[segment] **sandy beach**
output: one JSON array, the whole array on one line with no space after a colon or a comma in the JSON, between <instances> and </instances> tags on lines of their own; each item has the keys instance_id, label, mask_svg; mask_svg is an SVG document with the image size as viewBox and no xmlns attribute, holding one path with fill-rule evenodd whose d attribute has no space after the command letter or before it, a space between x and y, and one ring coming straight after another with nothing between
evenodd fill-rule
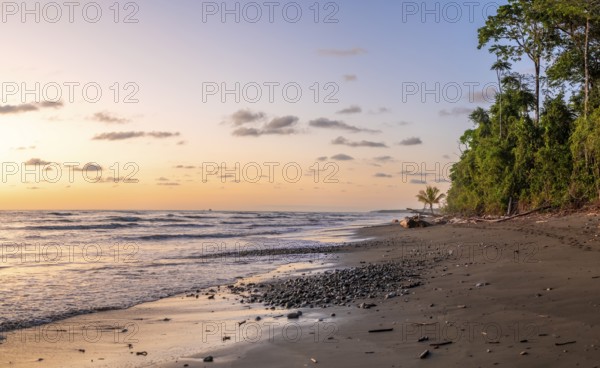
<instances>
[{"instance_id":1,"label":"sandy beach","mask_svg":"<svg viewBox=\"0 0 600 368\"><path fill-rule=\"evenodd\" d=\"M261 303L247 303L234 288L223 285L136 306L126 310L117 310L79 316L51 324L4 334L0 349L0 367L248 367L411 367L415 366L524 367L600 367L600 297L597 292L600 286L600 215L595 209L568 215L536 215L500 223L454 224L407 230L395 224L361 229L358 236L373 239L346 245L305 263L285 265L270 273L237 280L242 287L298 278L311 278L325 271L403 262L424 265L413 277L420 284L393 295L379 293L363 300L354 300L335 305L286 309L268 308ZM300 318L288 319L287 314L300 310ZM218 267L218 262L207 266Z\"/></svg>"}]
</instances>

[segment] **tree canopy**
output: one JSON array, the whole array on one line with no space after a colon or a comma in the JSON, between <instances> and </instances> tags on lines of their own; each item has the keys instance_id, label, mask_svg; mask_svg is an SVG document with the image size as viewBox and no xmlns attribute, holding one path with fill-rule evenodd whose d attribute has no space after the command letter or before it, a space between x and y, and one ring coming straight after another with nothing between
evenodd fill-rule
<instances>
[{"instance_id":1,"label":"tree canopy","mask_svg":"<svg viewBox=\"0 0 600 368\"><path fill-rule=\"evenodd\" d=\"M452 184L447 196L447 211L465 214L504 214L545 205L561 206L585 203L600 199L600 0L509 0L507 4L499 7L497 14L489 17L484 26L479 29L479 48L487 47L498 59L490 68L496 72L501 86L490 109L477 108L469 117L475 126L463 133L460 140L462 154L459 161L451 169ZM513 70L512 64L524 58L533 64L532 75L520 74Z\"/></svg>"}]
</instances>

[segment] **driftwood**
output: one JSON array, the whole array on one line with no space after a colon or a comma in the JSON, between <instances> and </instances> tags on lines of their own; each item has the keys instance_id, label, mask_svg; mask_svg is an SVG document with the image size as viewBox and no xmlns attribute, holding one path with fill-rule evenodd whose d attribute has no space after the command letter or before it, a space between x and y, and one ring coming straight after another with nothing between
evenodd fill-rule
<instances>
[{"instance_id":1,"label":"driftwood","mask_svg":"<svg viewBox=\"0 0 600 368\"><path fill-rule=\"evenodd\" d=\"M407 211L423 216L440 217L444 216L443 215L429 212L424 210L420 210L409 208L407 208Z\"/></svg>"},{"instance_id":2,"label":"driftwood","mask_svg":"<svg viewBox=\"0 0 600 368\"><path fill-rule=\"evenodd\" d=\"M421 228L431 226L429 223L421 219L420 216L416 216L412 217L406 217L398 223L402 226L407 229L417 228Z\"/></svg>"},{"instance_id":3,"label":"driftwood","mask_svg":"<svg viewBox=\"0 0 600 368\"><path fill-rule=\"evenodd\" d=\"M544 210L551 208L551 206L544 206L526 212L511 216L493 220L480 218L473 218L469 220L479 222L498 223L511 220L515 218L516 218L524 216Z\"/></svg>"},{"instance_id":4,"label":"driftwood","mask_svg":"<svg viewBox=\"0 0 600 368\"><path fill-rule=\"evenodd\" d=\"M436 348L438 347L447 345L452 344L452 341L442 341L444 342L434 343L428 344L431 346Z\"/></svg>"},{"instance_id":5,"label":"driftwood","mask_svg":"<svg viewBox=\"0 0 600 368\"><path fill-rule=\"evenodd\" d=\"M392 332L393 330L393 328L385 328L383 329L377 329L369 330L368 333L375 333L388 332Z\"/></svg>"}]
</instances>

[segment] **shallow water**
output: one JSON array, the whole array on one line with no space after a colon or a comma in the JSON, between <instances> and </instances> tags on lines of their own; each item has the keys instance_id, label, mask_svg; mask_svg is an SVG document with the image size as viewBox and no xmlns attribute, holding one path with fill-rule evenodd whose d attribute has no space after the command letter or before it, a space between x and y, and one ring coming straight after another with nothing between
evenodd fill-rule
<instances>
[{"instance_id":1,"label":"shallow water","mask_svg":"<svg viewBox=\"0 0 600 368\"><path fill-rule=\"evenodd\" d=\"M268 271L284 263L319 259L319 253L272 256L248 256L246 251L266 251L281 248L317 247L349 241L355 227L389 222L390 214L359 213L240 212L176 211L57 211L9 211L0 213L0 331L44 323L73 315L101 310L123 308L173 295L193 289L230 282L237 277Z\"/></svg>"}]
</instances>

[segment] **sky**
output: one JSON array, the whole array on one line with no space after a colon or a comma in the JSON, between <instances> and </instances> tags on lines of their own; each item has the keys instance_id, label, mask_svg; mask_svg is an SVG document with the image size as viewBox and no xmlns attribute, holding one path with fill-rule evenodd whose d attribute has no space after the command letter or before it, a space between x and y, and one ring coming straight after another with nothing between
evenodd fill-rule
<instances>
[{"instance_id":1,"label":"sky","mask_svg":"<svg viewBox=\"0 0 600 368\"><path fill-rule=\"evenodd\" d=\"M382 209L421 208L415 196L426 184L438 186L444 193L449 187L449 166L460 158L459 136L472 126L467 115L478 106L487 107L492 102L496 76L489 68L495 59L485 50L477 50L477 31L502 3L489 1L284 1L186 1L147 0L114 2L1 2L0 26L6 45L0 64L0 147L1 160L0 209L112 209L366 211Z\"/></svg>"}]
</instances>

